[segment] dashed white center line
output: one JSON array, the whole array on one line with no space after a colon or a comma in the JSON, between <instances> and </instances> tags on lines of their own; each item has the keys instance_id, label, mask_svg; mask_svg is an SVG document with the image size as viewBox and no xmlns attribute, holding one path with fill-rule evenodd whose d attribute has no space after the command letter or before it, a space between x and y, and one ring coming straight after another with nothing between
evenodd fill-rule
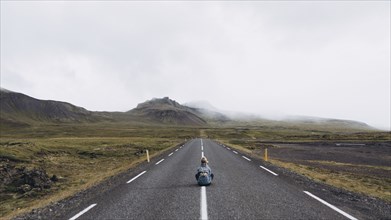
<instances>
[{"instance_id":1,"label":"dashed white center line","mask_svg":"<svg viewBox=\"0 0 391 220\"><path fill-rule=\"evenodd\" d=\"M232 150L228 147L227 148L228 150Z\"/></svg>"},{"instance_id":2,"label":"dashed white center line","mask_svg":"<svg viewBox=\"0 0 391 220\"><path fill-rule=\"evenodd\" d=\"M202 220L206 220L208 219L207 204L206 190L205 186L203 186L201 187L201 191L200 208L200 219Z\"/></svg>"},{"instance_id":3,"label":"dashed white center line","mask_svg":"<svg viewBox=\"0 0 391 220\"><path fill-rule=\"evenodd\" d=\"M358 219L345 212L341 210L333 205L332 205L316 196L312 194L307 191L302 191L305 193L315 199L327 206L341 214L348 218L352 220L356 220Z\"/></svg>"},{"instance_id":4,"label":"dashed white center line","mask_svg":"<svg viewBox=\"0 0 391 220\"><path fill-rule=\"evenodd\" d=\"M243 158L249 161L250 161L252 160L244 156L242 156Z\"/></svg>"},{"instance_id":5,"label":"dashed white center line","mask_svg":"<svg viewBox=\"0 0 391 220\"><path fill-rule=\"evenodd\" d=\"M277 176L279 175L270 170L262 166L260 166L261 168L267 171L276 176Z\"/></svg>"},{"instance_id":6,"label":"dashed white center line","mask_svg":"<svg viewBox=\"0 0 391 220\"><path fill-rule=\"evenodd\" d=\"M168 155L169 156L173 155L173 154L173 152Z\"/></svg>"},{"instance_id":7,"label":"dashed white center line","mask_svg":"<svg viewBox=\"0 0 391 220\"><path fill-rule=\"evenodd\" d=\"M233 153L238 154L238 152L234 151L233 152Z\"/></svg>"},{"instance_id":8,"label":"dashed white center line","mask_svg":"<svg viewBox=\"0 0 391 220\"><path fill-rule=\"evenodd\" d=\"M91 205L82 211L77 214L68 220L74 220L76 219L91 209L98 204L93 204Z\"/></svg>"},{"instance_id":9,"label":"dashed white center line","mask_svg":"<svg viewBox=\"0 0 391 220\"><path fill-rule=\"evenodd\" d=\"M178 149L174 150L176 151L180 150Z\"/></svg>"},{"instance_id":10,"label":"dashed white center line","mask_svg":"<svg viewBox=\"0 0 391 220\"><path fill-rule=\"evenodd\" d=\"M164 159L162 159L156 163L154 164L157 165L164 161Z\"/></svg>"},{"instance_id":11,"label":"dashed white center line","mask_svg":"<svg viewBox=\"0 0 391 220\"><path fill-rule=\"evenodd\" d=\"M203 152L203 145L201 145L201 149Z\"/></svg>"},{"instance_id":12,"label":"dashed white center line","mask_svg":"<svg viewBox=\"0 0 391 220\"><path fill-rule=\"evenodd\" d=\"M204 157L204 152L202 150L201 154L201 157Z\"/></svg>"},{"instance_id":13,"label":"dashed white center line","mask_svg":"<svg viewBox=\"0 0 391 220\"><path fill-rule=\"evenodd\" d=\"M133 181L148 171L143 171L143 172L139 174L127 182L128 183L132 182Z\"/></svg>"}]
</instances>

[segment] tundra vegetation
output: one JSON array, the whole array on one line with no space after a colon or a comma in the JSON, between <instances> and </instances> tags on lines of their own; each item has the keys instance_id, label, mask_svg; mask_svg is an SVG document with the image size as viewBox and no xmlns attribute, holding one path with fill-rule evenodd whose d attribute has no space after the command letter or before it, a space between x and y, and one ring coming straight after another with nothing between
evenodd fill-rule
<instances>
[{"instance_id":1,"label":"tundra vegetation","mask_svg":"<svg viewBox=\"0 0 391 220\"><path fill-rule=\"evenodd\" d=\"M29 210L43 206L69 196L94 185L110 177L126 170L145 160L145 150L149 150L152 156L157 154L199 134L197 130L192 128L178 128L130 127L118 125L101 124L87 125L43 125L27 128L1 129L0 152L0 175L1 179L0 192L0 218L8 218Z\"/></svg>"},{"instance_id":2,"label":"tundra vegetation","mask_svg":"<svg viewBox=\"0 0 391 220\"><path fill-rule=\"evenodd\" d=\"M192 138L199 137L215 139L257 157L262 157L264 148L269 147L270 163L290 169L317 181L380 198L390 202L390 188L391 182L389 165L380 166L368 164L364 162L343 163L327 158L323 160L308 160L297 158L280 158L278 154L273 155L274 149L290 149L279 145L286 143L335 143L339 142L366 143L382 143L391 141L390 132L378 132L374 131L366 132L339 132L303 129L296 127L273 127L253 126L225 127L131 126L124 124L97 123L93 124L44 124L27 127L2 127L1 131L0 152L0 167L1 183L0 194L2 199L0 203L0 216L7 218L48 204L63 199L92 186L112 176L125 171L145 160L145 149L155 155L164 151ZM389 161L390 150L377 157ZM381 171L382 175L371 175L374 170ZM351 172L357 170L366 170L366 172ZM345 152L347 159L350 152ZM353 169L340 169L348 167Z\"/></svg>"},{"instance_id":3,"label":"tundra vegetation","mask_svg":"<svg viewBox=\"0 0 391 220\"><path fill-rule=\"evenodd\" d=\"M316 181L354 192L376 197L391 203L391 168L390 164L391 156L391 132L383 132L375 131L367 132L349 131L347 130L335 132L338 128L322 130L301 129L297 126L295 129L283 128L275 128L253 127L249 128L243 127L241 128L211 129L204 131L209 137L217 140L225 144L242 151L255 157L263 159L265 150L268 149L268 162L279 167L283 167Z\"/></svg>"}]
</instances>

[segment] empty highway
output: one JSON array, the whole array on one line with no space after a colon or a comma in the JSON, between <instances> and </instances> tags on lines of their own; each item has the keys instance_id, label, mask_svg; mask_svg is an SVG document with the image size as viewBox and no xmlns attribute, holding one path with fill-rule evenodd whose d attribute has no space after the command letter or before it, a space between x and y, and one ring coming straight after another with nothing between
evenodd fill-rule
<instances>
[{"instance_id":1,"label":"empty highway","mask_svg":"<svg viewBox=\"0 0 391 220\"><path fill-rule=\"evenodd\" d=\"M206 139L195 139L166 153L147 165L136 168L125 181L114 188L85 201L68 212L62 219L200 219L355 219L354 210L344 207L337 207L333 205L333 201L325 201L309 190L296 185L282 179L278 173L260 162L216 142ZM194 176L202 155L207 157L215 177L212 185L205 187L198 186Z\"/></svg>"}]
</instances>

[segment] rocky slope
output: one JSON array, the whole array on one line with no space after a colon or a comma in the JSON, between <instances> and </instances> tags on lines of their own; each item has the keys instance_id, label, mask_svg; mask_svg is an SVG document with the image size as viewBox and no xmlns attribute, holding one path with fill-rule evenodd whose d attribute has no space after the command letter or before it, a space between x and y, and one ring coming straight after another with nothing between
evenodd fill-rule
<instances>
[{"instance_id":1,"label":"rocky slope","mask_svg":"<svg viewBox=\"0 0 391 220\"><path fill-rule=\"evenodd\" d=\"M65 102L46 100L39 100L23 94L1 89L0 92L0 121L2 124L15 125L21 125L30 124L34 122L92 122L104 120L105 118L98 114Z\"/></svg>"},{"instance_id":2,"label":"rocky slope","mask_svg":"<svg viewBox=\"0 0 391 220\"><path fill-rule=\"evenodd\" d=\"M151 122L157 122L165 124L184 125L204 125L208 123L198 115L196 109L195 109L181 105L175 101L167 97L160 99L153 99L140 104L135 108L125 113L129 115L135 116L141 119L147 120Z\"/></svg>"}]
</instances>

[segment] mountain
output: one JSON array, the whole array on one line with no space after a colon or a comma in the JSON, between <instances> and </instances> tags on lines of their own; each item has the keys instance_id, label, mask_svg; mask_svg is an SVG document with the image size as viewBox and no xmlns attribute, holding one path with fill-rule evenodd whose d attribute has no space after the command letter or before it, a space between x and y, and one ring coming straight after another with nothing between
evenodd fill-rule
<instances>
[{"instance_id":1,"label":"mountain","mask_svg":"<svg viewBox=\"0 0 391 220\"><path fill-rule=\"evenodd\" d=\"M85 122L85 123L109 121L110 122L121 122L137 124L167 124L191 126L204 125L208 123L200 116L200 113L195 109L181 105L175 101L168 98L157 99L153 99L140 104L136 108L126 112L97 112L89 111L83 108L64 102L48 100L42 100L31 97L21 93L14 92L1 88L0 91L0 122L2 125L19 126L28 126L35 123L74 123Z\"/></svg>"},{"instance_id":2,"label":"mountain","mask_svg":"<svg viewBox=\"0 0 391 220\"><path fill-rule=\"evenodd\" d=\"M136 108L126 112L99 112L89 111L83 108L65 102L46 100L41 100L19 93L0 88L0 125L16 127L21 126L29 126L39 123L95 123L100 122L123 123L131 125L167 125L190 126L227 126L231 127L242 126L284 127L312 129L319 130L347 130L351 129L358 130L372 130L375 129L362 122L336 119L327 119L314 117L298 116L275 120L255 115L237 113L221 112L208 103L201 103L182 105L175 101L167 97L163 98L155 98L139 104Z\"/></svg>"},{"instance_id":3,"label":"mountain","mask_svg":"<svg viewBox=\"0 0 391 220\"><path fill-rule=\"evenodd\" d=\"M100 121L105 119L103 116L80 107L64 102L45 100L39 100L23 94L10 91L5 89L0 89L0 120L1 124L18 125L22 126L34 122L91 122Z\"/></svg>"},{"instance_id":4,"label":"mountain","mask_svg":"<svg viewBox=\"0 0 391 220\"><path fill-rule=\"evenodd\" d=\"M196 109L185 106L180 104L175 101L166 97L161 99L156 98L145 102L138 105L136 108L125 113L127 114L140 119L144 119L153 122L157 122L165 124L184 125L206 125L207 123L203 118L198 115Z\"/></svg>"}]
</instances>

